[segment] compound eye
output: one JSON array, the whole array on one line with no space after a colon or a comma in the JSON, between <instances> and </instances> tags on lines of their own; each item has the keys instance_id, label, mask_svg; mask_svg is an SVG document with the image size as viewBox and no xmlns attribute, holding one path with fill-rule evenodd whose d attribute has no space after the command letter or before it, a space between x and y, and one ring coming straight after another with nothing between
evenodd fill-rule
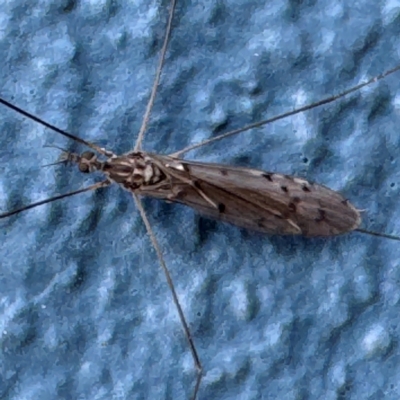
<instances>
[{"instance_id":1,"label":"compound eye","mask_svg":"<svg viewBox=\"0 0 400 400\"><path fill-rule=\"evenodd\" d=\"M79 171L83 173L89 173L89 165L86 163L79 163Z\"/></svg>"}]
</instances>

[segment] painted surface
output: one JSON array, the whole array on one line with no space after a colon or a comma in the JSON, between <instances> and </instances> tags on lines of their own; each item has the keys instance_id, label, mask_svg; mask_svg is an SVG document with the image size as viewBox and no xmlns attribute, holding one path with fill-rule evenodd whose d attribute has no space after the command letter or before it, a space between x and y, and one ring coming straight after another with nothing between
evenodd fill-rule
<instances>
[{"instance_id":1,"label":"painted surface","mask_svg":"<svg viewBox=\"0 0 400 400\"><path fill-rule=\"evenodd\" d=\"M261 236L197 217L190 209L146 200L145 205L165 255L205 369L200 399L335 399L400 398L399 310L400 288L399 243L355 233L329 240ZM194 366L166 283L130 195L116 187L103 192L86 194L48 205L1 222L0 278L0 398L12 399L187 399L194 385ZM192 143L339 92L400 63L399 3L367 0L347 2L275 2L235 0L179 5L164 73L144 146L147 151L170 153ZM133 148L152 83L168 11L166 5L148 1L32 2L14 0L0 6L0 93L5 98L64 129L121 153ZM192 152L187 158L236 164L301 176L344 192L358 208L366 210L363 227L400 235L399 174L399 73L347 99ZM78 151L84 149L2 107L0 111L0 203L1 211L87 185L97 179L63 167L40 167L57 160L58 150L42 146L52 144Z\"/></svg>"}]
</instances>

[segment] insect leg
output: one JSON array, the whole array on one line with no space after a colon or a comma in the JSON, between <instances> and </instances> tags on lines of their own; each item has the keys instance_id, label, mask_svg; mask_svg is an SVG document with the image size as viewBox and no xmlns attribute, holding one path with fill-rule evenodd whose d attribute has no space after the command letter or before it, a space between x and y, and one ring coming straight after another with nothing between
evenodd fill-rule
<instances>
[{"instance_id":1,"label":"insect leg","mask_svg":"<svg viewBox=\"0 0 400 400\"><path fill-rule=\"evenodd\" d=\"M202 377L202 371L203 373L201 362L196 348L187 322L178 298L170 273L167 267L161 250L145 211L141 202L137 195L133 194L133 197L145 225L152 244L157 254L161 266L165 275L167 282L172 294L173 300L185 333L197 372L197 377L192 399L195 400L199 389Z\"/></svg>"}]
</instances>

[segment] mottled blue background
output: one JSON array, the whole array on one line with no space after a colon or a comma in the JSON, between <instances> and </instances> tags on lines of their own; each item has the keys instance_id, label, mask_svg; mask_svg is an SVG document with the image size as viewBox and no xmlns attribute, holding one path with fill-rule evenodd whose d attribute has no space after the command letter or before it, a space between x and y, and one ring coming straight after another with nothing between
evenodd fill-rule
<instances>
[{"instance_id":1,"label":"mottled blue background","mask_svg":"<svg viewBox=\"0 0 400 400\"><path fill-rule=\"evenodd\" d=\"M144 202L170 269L205 370L200 399L400 399L400 272L399 243L355 233L332 239L271 238L200 218L188 208L151 201ZM131 197L116 186L105 191L77 196L1 221L0 280L0 399L187 399L192 391L196 372L166 283ZM192 143L339 92L400 63L400 3L373 0L347 1L205 1L179 1L169 53L144 149L168 154ZM168 1L12 1L0 3L0 92L3 97L58 126L120 153L129 150L134 144L151 87L168 13ZM365 210L363 227L400 235L399 73L346 99L192 152L188 158L250 166L298 175L342 191L358 207ZM59 151L42 146L50 143L77 151L82 148L1 106L0 111L0 208L4 210L87 185L96 178L62 167L40 167L57 159Z\"/></svg>"}]
</instances>

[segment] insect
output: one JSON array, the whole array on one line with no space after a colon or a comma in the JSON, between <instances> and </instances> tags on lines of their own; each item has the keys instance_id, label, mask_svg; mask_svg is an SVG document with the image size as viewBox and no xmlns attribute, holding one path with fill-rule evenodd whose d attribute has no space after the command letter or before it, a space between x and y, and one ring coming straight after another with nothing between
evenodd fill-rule
<instances>
[{"instance_id":1,"label":"insect","mask_svg":"<svg viewBox=\"0 0 400 400\"><path fill-rule=\"evenodd\" d=\"M120 348L122 344L123 346L123 342L119 341L117 346L114 345L115 340L112 334L108 334L110 335L107 339L107 332L111 331L109 330L113 331L112 329L105 327L101 332L104 337L106 337L106 340L103 341L107 343L108 344L104 346L105 348L105 350L102 349L101 351L105 351L102 353L103 355L107 353L107 348L112 348L114 351L116 347L120 352L121 350ZM73 317L72 319L68 319L70 324L72 324L73 327L74 325L77 332L78 333L74 336L77 338L87 335L86 330L83 326L81 328L78 321L74 322L74 321ZM174 375L174 380L173 385L175 385L180 384L178 383L182 381L182 370L178 368L174 369L172 365L169 365L170 370L172 374L173 377ZM114 387L114 390L116 390L115 388L118 387L117 383L115 382L120 382L118 379L117 375L113 375L114 371L118 368L116 368L117 366L120 367L121 363L121 359L119 359L119 363L112 368L110 372L113 381ZM126 303L129 304L135 304L135 299L133 295L133 300L130 293L128 293L126 297L122 297L122 298L126 299ZM132 255L133 254L129 253L129 263L128 263L130 268L135 264L135 260L132 259ZM130 350L129 352L130 354L135 353L134 346L137 346L137 342L135 345L134 340L134 338L130 346L133 346L128 349ZM190 391L190 383L192 383L193 381L189 382L189 379L186 380L188 380L188 384L184 391L185 393L189 393ZM157 332L158 335L159 328L158 323L159 319L154 320L156 321L152 321L155 326L157 326L158 329L153 332ZM131 362L133 363L129 366L132 368L127 368L127 371L133 371L131 370L135 369L135 362ZM189 267L193 269L197 266L194 264L185 264L185 268ZM83 272L87 273L88 272L84 270L88 268L88 266L82 268L81 266L78 268L77 269L78 273L77 274L79 277L79 268L81 268ZM40 301L42 296L37 296L35 297L36 303L36 304L40 304ZM169 344L170 346L174 346L174 340L177 338L171 338ZM206 376L204 379L205 379L206 383L206 388L207 386L207 381L206 377L207 378L209 383L210 381L210 375L212 375L213 374L208 374L208 377ZM155 368L154 363L155 365L154 359L151 363L151 367L150 370L153 368ZM244 360L242 365L245 371L246 364L246 360ZM250 321L249 325L251 325L251 317L245 316L247 317L241 317L246 319L246 318L250 319ZM116 330L116 332L122 332L125 330L122 328L118 329L120 330ZM81 361L80 355L76 355L78 361L77 362ZM183 246L185 246L185 243L184 243L182 239L182 237L180 237L180 243L183 243ZM81 260L78 261L77 264L86 264ZM239 342L232 342L235 343L235 348L237 348L239 344ZM179 324L177 323L177 327L176 332L180 332L179 329L180 329L178 326ZM211 365L212 365L212 360L210 363L208 359L207 361L208 366ZM132 382L129 383L134 387L134 385L133 381L135 381L135 379L132 379ZM254 355L255 350L249 349L251 350L250 353ZM76 281L74 284L69 286L80 286L77 284L75 285ZM153 258L151 264L155 264L155 262ZM101 285L99 286L104 288L104 279L103 281L103 285ZM236 294L240 293L240 290L238 290L237 289ZM173 364L175 360L171 360L171 364ZM190 360L185 363L190 364L191 360ZM160 396L162 395L158 394L162 392L154 392L156 393ZM57 284L57 277L56 275L55 281ZM124 304L124 311L126 308L126 304ZM106 228L108 224L107 222L104 227ZM120 282L122 282L125 280L123 279L122 278ZM135 252L140 252L140 249L139 249ZM264 346L263 349L265 350L267 347ZM90 363L90 365L93 366L93 362ZM61 271L64 269L60 268L59 271ZM233 287L235 286L234 283L235 283L233 280ZM201 331L201 329L197 329L197 331ZM132 360L135 360L134 356L131 357L133 357ZM157 279L161 278L158 275ZM126 260L124 260L125 264L126 266ZM282 262L282 260L280 260L280 265ZM164 296L163 297L163 301L165 301ZM195 318L190 318L193 320L195 320ZM70 347L70 345L67 341L67 345L69 345ZM182 348L184 345L184 343L182 343ZM261 239L253 239L256 240L256 241ZM259 244L262 244L260 243L262 242L258 241ZM172 310L171 313L176 311ZM84 332L81 333L80 329ZM84 242L84 239L80 240ZM289 242L285 242L290 244L290 240ZM70 258L70 260L73 260L73 258ZM85 277L85 279L81 278L83 280L87 279ZM254 360L252 360L252 363L254 363ZM230 363L228 362L224 362L228 364ZM212 368L208 369L212 371ZM140 349L139 345L137 348ZM260 352L261 351L258 351L258 355ZM272 268L271 270L273 271L274 269ZM47 273L43 271L41 271L44 273ZM136 273L135 275L135 280L136 278ZM203 352L204 348L203 350L202 348L202 354ZM106 221L109 222L110 222L110 220ZM143 256L146 257L147 257L147 255ZM156 135L157 137L158 139L158 135ZM78 204L80 203L76 203L74 204ZM334 243L338 243L340 242L336 242ZM228 250L224 250L225 252ZM127 353L126 349L124 349ZM232 378L228 378L228 380L230 379ZM217 382L221 382L219 381L217 380ZM51 287L53 285L50 285L50 286ZM238 319L240 320L239 316ZM141 367L144 369L146 368ZM81 251L83 250L81 249L80 249ZM53 263L55 261L54 259ZM67 271L69 270L67 269L66 269ZM155 272L151 273L154 274L154 273ZM105 307L104 304L103 307ZM207 315L206 312L205 315ZM61 336L63 336L62 333ZM87 342L90 343L90 341ZM191 376L190 376L191 378L193 377ZM220 378L220 379L224 380L221 378ZM128 395L124 396L127 397L127 396ZM151 136L150 139L151 141ZM34 303L35 305L35 302L33 302ZM242 342L244 341L243 339ZM51 279L50 282L51 283ZM75 322L75 326L74 324ZM119 346L119 350L118 348Z\"/></svg>"}]
</instances>

